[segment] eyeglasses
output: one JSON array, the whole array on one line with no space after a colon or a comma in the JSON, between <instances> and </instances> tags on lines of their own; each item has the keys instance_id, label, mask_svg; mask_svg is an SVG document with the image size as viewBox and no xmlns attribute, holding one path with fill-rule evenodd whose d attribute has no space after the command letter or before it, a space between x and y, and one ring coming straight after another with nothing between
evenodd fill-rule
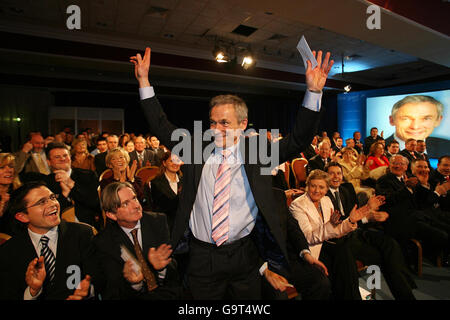
<instances>
[{"instance_id":1,"label":"eyeglasses","mask_svg":"<svg viewBox=\"0 0 450 320\"><path fill-rule=\"evenodd\" d=\"M51 194L50 196L40 199L39 201L32 205L24 208L24 209L28 209L32 207L39 206L43 206L47 204L49 200L56 201L58 201L57 200L59 196L58 194Z\"/></svg>"}]
</instances>

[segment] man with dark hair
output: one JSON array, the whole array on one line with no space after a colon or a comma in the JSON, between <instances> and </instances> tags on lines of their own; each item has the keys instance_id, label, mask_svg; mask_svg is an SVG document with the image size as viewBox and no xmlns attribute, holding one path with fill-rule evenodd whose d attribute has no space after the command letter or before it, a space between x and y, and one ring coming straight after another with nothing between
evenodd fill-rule
<instances>
[{"instance_id":1,"label":"man with dark hair","mask_svg":"<svg viewBox=\"0 0 450 320\"><path fill-rule=\"evenodd\" d=\"M364 146L363 148L365 156L366 155L368 155L370 150L371 145L377 141L383 139L383 132L382 130L381 135L382 136L378 135L378 130L376 127L372 127L370 131L370 135L364 139Z\"/></svg>"},{"instance_id":2,"label":"man with dark hair","mask_svg":"<svg viewBox=\"0 0 450 320\"><path fill-rule=\"evenodd\" d=\"M78 221L90 224L98 229L101 227L100 206L97 192L98 180L94 172L87 170L76 168L71 168L71 158L66 145L58 142L54 142L49 144L46 150L48 164L51 169L52 173L47 175L37 174L28 174L24 176L23 181L44 181L52 192L59 195L59 200L62 212L67 209L73 206L75 207L75 214Z\"/></svg>"},{"instance_id":3,"label":"man with dark hair","mask_svg":"<svg viewBox=\"0 0 450 320\"><path fill-rule=\"evenodd\" d=\"M102 298L106 300L153 299L175 299L180 298L181 288L175 265L170 257L172 250L170 245L169 232L165 214L150 212L143 212L142 207L131 184L127 182L114 182L105 187L102 193L102 207L109 221L103 231L95 237L94 242L99 265L106 278L106 283L101 292ZM123 250L127 250L138 264L133 266L133 259L123 260Z\"/></svg>"},{"instance_id":4,"label":"man with dark hair","mask_svg":"<svg viewBox=\"0 0 450 320\"><path fill-rule=\"evenodd\" d=\"M96 155L107 151L108 149L107 145L106 138L99 136L96 141L96 149L95 149L90 153L94 156L96 156Z\"/></svg>"},{"instance_id":5,"label":"man with dark hair","mask_svg":"<svg viewBox=\"0 0 450 320\"><path fill-rule=\"evenodd\" d=\"M339 153L339 151L340 153L343 147L343 139L341 137L337 137L335 140L335 145L331 148L334 150L335 154Z\"/></svg>"},{"instance_id":6,"label":"man with dark hair","mask_svg":"<svg viewBox=\"0 0 450 320\"><path fill-rule=\"evenodd\" d=\"M386 158L387 156L388 160L395 154L397 154L399 151L399 145L398 141L394 140L392 140L388 143L387 147Z\"/></svg>"},{"instance_id":7,"label":"man with dark hair","mask_svg":"<svg viewBox=\"0 0 450 320\"><path fill-rule=\"evenodd\" d=\"M29 183L23 185L13 192L10 201L10 210L18 226L13 237L0 247L0 300L60 300L64 299L77 300L89 297L91 277L95 280L97 274L90 244L94 232L91 227L83 224L60 221L60 206L54 193L41 183ZM81 272L79 276L81 281L79 289L73 290L79 285L72 280L74 272Z\"/></svg>"},{"instance_id":8,"label":"man with dark hair","mask_svg":"<svg viewBox=\"0 0 450 320\"><path fill-rule=\"evenodd\" d=\"M417 141L411 138L406 140L405 145L405 149L402 150L398 153L401 155L407 159L408 159L409 163L407 173L411 175L411 165L412 161L419 158L419 156L417 152L416 153Z\"/></svg>"},{"instance_id":9,"label":"man with dark hair","mask_svg":"<svg viewBox=\"0 0 450 320\"><path fill-rule=\"evenodd\" d=\"M160 148L160 142L158 138L154 135L150 135L147 141L148 141L149 147L148 149L154 152L155 154L155 159L156 163L155 164L156 166L160 166L161 164L161 158L162 158L164 154L164 150L161 146Z\"/></svg>"},{"instance_id":10,"label":"man with dark hair","mask_svg":"<svg viewBox=\"0 0 450 320\"><path fill-rule=\"evenodd\" d=\"M110 150L114 149L118 147L119 139L116 135L108 135L106 138L107 145L107 149L105 152L100 153L95 156L95 160L94 161L96 169L97 176L100 177L103 172L108 169L106 165L106 160L105 162L107 151L108 150Z\"/></svg>"},{"instance_id":11,"label":"man with dark hair","mask_svg":"<svg viewBox=\"0 0 450 320\"><path fill-rule=\"evenodd\" d=\"M355 144L354 148L359 152L357 153L362 153L364 147L361 141L361 133L359 131L355 131L353 134L354 146Z\"/></svg>"},{"instance_id":12,"label":"man with dark hair","mask_svg":"<svg viewBox=\"0 0 450 320\"><path fill-rule=\"evenodd\" d=\"M431 164L430 166L429 158L426 152L426 142L423 140L417 140L417 145L415 150L419 159L423 159L424 160L428 163L428 166L431 170Z\"/></svg>"},{"instance_id":13,"label":"man with dark hair","mask_svg":"<svg viewBox=\"0 0 450 320\"><path fill-rule=\"evenodd\" d=\"M355 258L361 261L366 265L376 265L380 266L387 283L395 299L400 300L414 300L415 298L411 289L416 287L407 269L400 246L393 238L377 230L369 228L368 225L384 222L389 216L386 212L378 211L379 206L384 203L384 197L380 196L374 196L369 199L368 204L371 209L368 217L362 219L358 224L359 228L349 235L346 240L349 244ZM324 170L330 175L330 188L326 194L331 200L335 209L341 213L343 219L347 218L352 210L358 203L356 193L352 184L343 182L343 173L341 165L336 162L330 162Z\"/></svg>"}]
</instances>

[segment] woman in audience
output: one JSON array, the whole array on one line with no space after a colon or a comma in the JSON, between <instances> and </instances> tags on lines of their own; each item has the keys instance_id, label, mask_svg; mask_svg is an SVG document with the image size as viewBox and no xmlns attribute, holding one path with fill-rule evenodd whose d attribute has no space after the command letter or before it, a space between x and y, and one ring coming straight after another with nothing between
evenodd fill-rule
<instances>
[{"instance_id":1,"label":"woman in audience","mask_svg":"<svg viewBox=\"0 0 450 320\"><path fill-rule=\"evenodd\" d=\"M15 172L15 158L13 154L7 153L0 153L0 232L6 233L10 233L9 220L7 216L6 211L10 196L10 193L14 190L18 188L21 184L18 177Z\"/></svg>"},{"instance_id":2,"label":"woman in audience","mask_svg":"<svg viewBox=\"0 0 450 320\"><path fill-rule=\"evenodd\" d=\"M126 145L127 142L130 141L130 137L128 133L126 133L122 134L119 138L119 146L125 149Z\"/></svg>"},{"instance_id":3,"label":"woman in audience","mask_svg":"<svg viewBox=\"0 0 450 320\"><path fill-rule=\"evenodd\" d=\"M361 186L361 180L369 179L369 173L370 171L368 163L364 164L365 160L365 154L358 154L355 148L345 147L341 151L342 155L342 159L338 159L338 163L342 166L343 174L345 181L352 183L356 192L356 193L363 192L367 193L368 197L372 196L375 190L369 187Z\"/></svg>"},{"instance_id":4,"label":"woman in audience","mask_svg":"<svg viewBox=\"0 0 450 320\"><path fill-rule=\"evenodd\" d=\"M389 162L387 158L384 154L384 148L383 143L379 142L376 142L371 145L366 163L369 167L370 170L373 170L379 167L385 166L389 166Z\"/></svg>"},{"instance_id":5,"label":"woman in audience","mask_svg":"<svg viewBox=\"0 0 450 320\"><path fill-rule=\"evenodd\" d=\"M353 208L348 218L341 220L342 217L339 211L335 210L331 201L326 195L330 185L330 177L326 172L317 169L310 172L306 182L306 193L293 201L290 206L290 211L298 222L308 242L312 256L323 262L326 266L328 270L333 292L334 299L357 300L361 299L358 283L358 276L356 262L346 241L340 238L351 232L357 228L357 222L363 218L368 212L368 205L360 209Z\"/></svg>"},{"instance_id":6,"label":"woman in audience","mask_svg":"<svg viewBox=\"0 0 450 320\"><path fill-rule=\"evenodd\" d=\"M143 206L147 204L146 198L144 196L143 185L142 181L139 177L135 175L137 167L137 162L133 161L131 168L128 165L130 161L130 158L127 152L123 149L119 147L108 151L105 160L106 166L112 170L112 175L108 176L104 178L100 181L100 185L101 191L110 183L119 181L122 182L128 182L132 184L136 191L139 200Z\"/></svg>"},{"instance_id":7,"label":"woman in audience","mask_svg":"<svg viewBox=\"0 0 450 320\"><path fill-rule=\"evenodd\" d=\"M178 204L178 198L182 185L182 174L180 170L181 164L181 160L169 151L164 153L163 157L161 158L160 175L151 181L151 187L153 210L157 212L161 212L167 215L169 230L172 230L174 220Z\"/></svg>"},{"instance_id":8,"label":"woman in audience","mask_svg":"<svg viewBox=\"0 0 450 320\"><path fill-rule=\"evenodd\" d=\"M72 160L72 168L78 168L83 169L90 170L95 172L95 167L94 156L89 153L87 147L87 143L85 140L75 139L72 144L71 154Z\"/></svg>"},{"instance_id":9,"label":"woman in audience","mask_svg":"<svg viewBox=\"0 0 450 320\"><path fill-rule=\"evenodd\" d=\"M135 150L135 146L133 141L132 140L125 142L125 147L124 149L129 153L133 152Z\"/></svg>"}]
</instances>

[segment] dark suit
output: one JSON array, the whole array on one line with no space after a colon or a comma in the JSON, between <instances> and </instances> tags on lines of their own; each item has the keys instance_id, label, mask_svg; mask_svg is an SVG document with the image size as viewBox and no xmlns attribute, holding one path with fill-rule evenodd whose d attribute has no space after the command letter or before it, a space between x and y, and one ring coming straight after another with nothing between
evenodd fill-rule
<instances>
[{"instance_id":1,"label":"dark suit","mask_svg":"<svg viewBox=\"0 0 450 320\"><path fill-rule=\"evenodd\" d=\"M279 218L276 214L276 202L271 189L272 181L271 175L261 175L262 163L249 164L249 144L254 142L257 137L247 138L241 137L239 147L246 162L244 168L255 202L259 210L256 221L256 225L261 224L268 227L276 243L280 247L284 257L287 257L286 241L280 226ZM208 252L228 252L230 257L235 253L233 260L239 267L243 264L240 277L244 280L249 282L249 286L258 285L260 277L257 271L259 269L258 254L254 252L254 247L243 239L243 245L236 242L242 253L238 253L232 247L234 243L217 248L214 244L212 247L206 245L200 250L201 244L195 243L197 253L203 250L204 254L194 256L193 247L191 242L191 263L192 267L188 267L188 273L197 272L202 276L199 266L207 268L211 267L212 272L220 271L202 259L208 259ZM191 156L191 164L186 163L183 167L184 181L172 236L172 245L178 244L188 227L190 216L197 193L203 169L205 159L202 159L202 163L194 164L194 143L192 143ZM282 163L298 154L311 141L317 129L320 113L312 111L306 108L300 108L297 115L297 120L292 133L287 137L278 141L280 158L278 162ZM175 146L176 142L171 141L171 134L177 128L168 121L156 97L140 101L151 130L158 136L164 145L171 149ZM241 288L231 293L233 298L256 298L258 294L255 287L252 293L242 294ZM203 298L214 298L208 291ZM261 228L255 227L255 232L260 232ZM208 143L204 143L201 150L205 148ZM270 153L271 144L267 144ZM225 282L219 280L219 285ZM231 264L223 267L230 268ZM255 281L250 283L252 277Z\"/></svg>"},{"instance_id":2,"label":"dark suit","mask_svg":"<svg viewBox=\"0 0 450 320\"><path fill-rule=\"evenodd\" d=\"M308 174L313 170L317 169L324 170L325 164L325 162L322 157L319 154L315 156L308 161L308 165L307 170L308 168ZM327 163L331 162L331 158L327 158Z\"/></svg>"},{"instance_id":3,"label":"dark suit","mask_svg":"<svg viewBox=\"0 0 450 320\"><path fill-rule=\"evenodd\" d=\"M450 140L441 138L433 137L430 137L426 138L426 149L427 153L430 158L434 158L436 159L442 156L447 155L449 154L450 146ZM387 146L389 142L394 139L394 135L390 135L386 140L386 144Z\"/></svg>"},{"instance_id":4,"label":"dark suit","mask_svg":"<svg viewBox=\"0 0 450 320\"><path fill-rule=\"evenodd\" d=\"M160 148L155 149L151 148L147 149L151 151L155 154L155 166L160 166L161 164L161 160L164 155L164 149Z\"/></svg>"},{"instance_id":5,"label":"dark suit","mask_svg":"<svg viewBox=\"0 0 450 320\"><path fill-rule=\"evenodd\" d=\"M400 246L393 238L377 230L368 228L359 221L359 228L349 235L346 239L356 259L361 261L366 265L379 265L383 273L387 283L395 299L404 300L408 300L415 299L410 287L417 288L407 269ZM338 189L343 211L343 218L347 218L357 201L356 191L351 183L342 183ZM333 193L329 189L327 195L332 201L335 208L339 208L337 201Z\"/></svg>"},{"instance_id":6,"label":"dark suit","mask_svg":"<svg viewBox=\"0 0 450 320\"><path fill-rule=\"evenodd\" d=\"M130 159L129 166L131 166L134 160L136 160L138 169L142 167L146 166L147 162L149 162L151 166L157 166L156 155L154 152L144 148L143 153L143 159L142 164L139 160L139 158L136 150L132 151L134 152L129 153Z\"/></svg>"},{"instance_id":7,"label":"dark suit","mask_svg":"<svg viewBox=\"0 0 450 320\"><path fill-rule=\"evenodd\" d=\"M166 214L169 228L170 232L172 230L175 218L178 205L179 197L179 193L181 192L182 184L182 179L179 180L178 185L178 192L174 193L165 175L164 174L151 181L151 197L153 206L153 210L159 212ZM147 185L145 187L145 191L148 192L150 191Z\"/></svg>"},{"instance_id":8,"label":"dark suit","mask_svg":"<svg viewBox=\"0 0 450 320\"><path fill-rule=\"evenodd\" d=\"M277 253L273 252L268 254L267 259L269 269L285 277L290 283L294 285L297 291L301 294L302 300L327 300L331 298L331 285L328 278L317 268L310 265L300 257L300 253L304 250L309 248L308 243L297 221L292 215L287 207L285 194L283 190L277 188L273 188L274 196L278 203L277 212L280 218L282 232L286 234L286 245L289 257L289 266L284 266L276 264L276 259L270 259ZM268 283L262 287L268 298L274 298L274 293L277 299L282 299L282 295L274 290ZM270 247L273 250L278 247Z\"/></svg>"},{"instance_id":9,"label":"dark suit","mask_svg":"<svg viewBox=\"0 0 450 320\"><path fill-rule=\"evenodd\" d=\"M403 182L399 181L397 177L392 173L388 173L377 180L376 189L376 193L386 197L386 204L381 207L381 210L389 212L389 219L383 223L386 232L395 238L402 246L406 244L408 239L415 238L419 240L423 240L433 248L437 250L449 247L449 230L444 230L440 224L436 224L436 220L433 216L433 212L429 210L421 210L416 198L417 191L411 193Z\"/></svg>"},{"instance_id":10,"label":"dark suit","mask_svg":"<svg viewBox=\"0 0 450 320\"><path fill-rule=\"evenodd\" d=\"M378 135L375 139L370 136L366 137L364 140L363 150L365 155L368 155L370 150L371 145L377 141L383 139L382 137ZM387 145L387 142L386 143Z\"/></svg>"},{"instance_id":11,"label":"dark suit","mask_svg":"<svg viewBox=\"0 0 450 320\"><path fill-rule=\"evenodd\" d=\"M159 287L152 292L148 292L145 283L140 291L135 291L123 276L124 261L121 257L121 251L120 246L123 245L133 254L135 253L133 243L116 221L109 221L106 227L93 239L93 245L95 249L97 261L100 269L105 276L105 281L101 288L101 295L104 300L152 299L170 299L179 298L180 291L174 260L167 267L165 280L159 279L157 271L153 269L151 264L147 262L150 269L158 280ZM157 248L162 244L169 243L169 233L165 216L159 213L151 212L144 212L141 219L142 249L144 256L147 260L147 255L150 248Z\"/></svg>"},{"instance_id":12,"label":"dark suit","mask_svg":"<svg viewBox=\"0 0 450 320\"><path fill-rule=\"evenodd\" d=\"M100 153L96 155L95 156L94 160L96 171L97 176L100 177L100 176L104 171L108 169L108 168L106 165L106 160L107 150L106 152Z\"/></svg>"},{"instance_id":13,"label":"dark suit","mask_svg":"<svg viewBox=\"0 0 450 320\"><path fill-rule=\"evenodd\" d=\"M316 156L316 154L315 150L311 144L309 145L308 145L306 149L303 152L304 157L308 160L315 156Z\"/></svg>"},{"instance_id":14,"label":"dark suit","mask_svg":"<svg viewBox=\"0 0 450 320\"><path fill-rule=\"evenodd\" d=\"M78 168L72 168L72 172L70 178L76 183L66 199L62 194L60 183L56 182L54 172L48 175L36 174L37 173L32 174L30 173L26 175L23 181L43 181L52 192L59 195L58 201L60 202L61 208L61 212L66 209L72 206L75 206L75 214L79 221L90 224L99 230L101 218L101 209L97 191L98 181L96 174L92 171Z\"/></svg>"},{"instance_id":15,"label":"dark suit","mask_svg":"<svg viewBox=\"0 0 450 320\"><path fill-rule=\"evenodd\" d=\"M408 165L408 169L407 173L410 174L411 174L411 164L413 160L418 159L420 158L419 154L416 152L415 151L411 152L406 149L404 149L400 151L399 154L408 159L409 163Z\"/></svg>"},{"instance_id":16,"label":"dark suit","mask_svg":"<svg viewBox=\"0 0 450 320\"><path fill-rule=\"evenodd\" d=\"M92 228L83 224L61 221L58 230L58 240L57 244L55 278L51 284L44 282L43 290L38 299L47 300L64 300L75 291L69 290L66 283L68 279L74 273L67 273L68 267L73 265L81 267L81 280L88 274L93 278L91 283L95 283L98 273L93 258L93 253L90 246L90 242L93 235ZM38 257L36 251L30 238L27 229L23 229L17 233L0 248L0 300L23 300L24 296L24 292L27 287L25 280L25 276L28 265L33 259Z\"/></svg>"}]
</instances>

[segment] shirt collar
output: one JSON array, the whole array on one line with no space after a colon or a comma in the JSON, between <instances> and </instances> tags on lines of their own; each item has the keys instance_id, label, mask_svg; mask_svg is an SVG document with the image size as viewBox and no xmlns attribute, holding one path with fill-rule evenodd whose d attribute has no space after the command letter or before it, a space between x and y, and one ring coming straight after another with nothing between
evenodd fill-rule
<instances>
[{"instance_id":1,"label":"shirt collar","mask_svg":"<svg viewBox=\"0 0 450 320\"><path fill-rule=\"evenodd\" d=\"M39 244L40 240L43 236L47 236L49 238L49 242L53 242L57 240L58 236L58 226L55 226L46 233L44 234L39 234L32 231L28 228L28 233L32 241L32 242L36 249L37 248Z\"/></svg>"},{"instance_id":2,"label":"shirt collar","mask_svg":"<svg viewBox=\"0 0 450 320\"><path fill-rule=\"evenodd\" d=\"M141 227L140 220L139 220L136 225L136 226L132 228L128 228L120 226L123 231L128 235L130 235L132 230L137 229L135 228L140 229Z\"/></svg>"}]
</instances>

